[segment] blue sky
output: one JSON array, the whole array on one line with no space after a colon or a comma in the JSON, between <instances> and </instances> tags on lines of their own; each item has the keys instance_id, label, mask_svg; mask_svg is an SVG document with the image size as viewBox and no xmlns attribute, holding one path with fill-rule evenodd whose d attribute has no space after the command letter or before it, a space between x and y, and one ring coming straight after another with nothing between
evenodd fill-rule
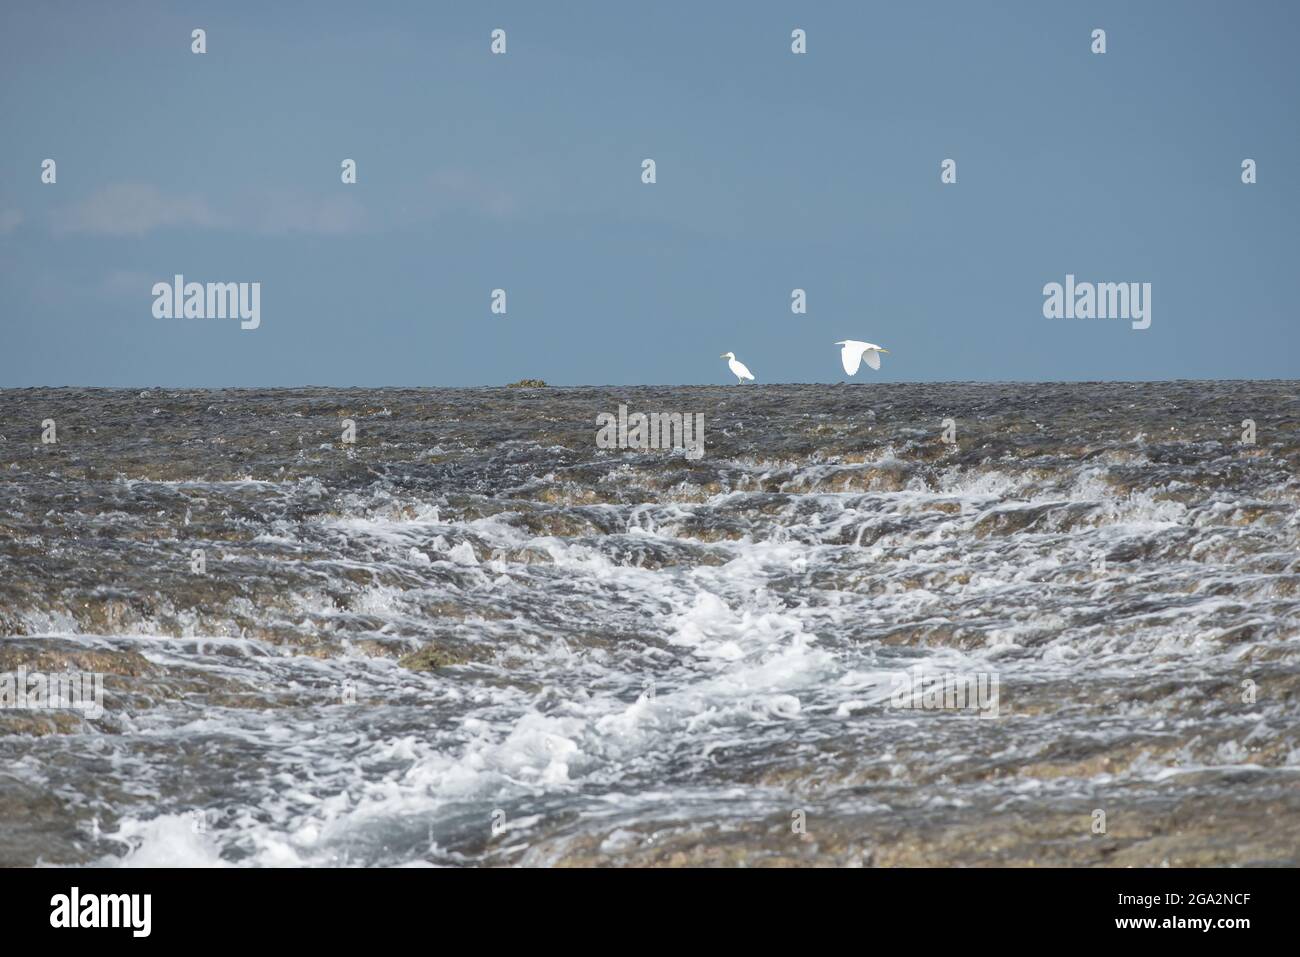
<instances>
[{"instance_id":1,"label":"blue sky","mask_svg":"<svg viewBox=\"0 0 1300 957\"><path fill-rule=\"evenodd\" d=\"M18 3L0 6L0 386L498 385L528 376L559 384L728 383L724 351L735 351L762 383L842 381L836 339L865 338L892 350L868 381L1296 378L1300 361L1294 286L1300 201L1292 164L1300 154L1300 3L1046 3L1008 3ZM151 286L178 273L195 282L261 281L261 326L153 318ZM1153 325L1043 318L1043 286L1070 273L1082 281L1152 283ZM807 289L808 315L790 313L791 289ZM507 290L508 315L490 314L490 291ZM508 53L491 55L489 32L507 30ZM339 182L344 157L358 161L358 184ZM808 54L790 53L790 31L807 30ZM956 159L958 183L940 184L940 162ZM1242 159L1257 160L1258 184L1241 184ZM207 54L189 52L193 28L207 30ZM57 184L39 182L44 158L57 160ZM1106 29L1107 53L1090 53L1090 32ZM658 183L641 183L641 161L656 159Z\"/></svg>"}]
</instances>

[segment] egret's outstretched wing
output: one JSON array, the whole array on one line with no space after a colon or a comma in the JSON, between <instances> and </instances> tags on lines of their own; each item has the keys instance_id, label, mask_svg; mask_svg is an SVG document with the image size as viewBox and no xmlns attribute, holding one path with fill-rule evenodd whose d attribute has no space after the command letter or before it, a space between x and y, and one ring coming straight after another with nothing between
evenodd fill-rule
<instances>
[{"instance_id":1,"label":"egret's outstretched wing","mask_svg":"<svg viewBox=\"0 0 1300 957\"><path fill-rule=\"evenodd\" d=\"M850 346L846 345L841 348L841 361L846 374L850 375L855 375L859 367L861 356L861 351L852 349Z\"/></svg>"},{"instance_id":2,"label":"egret's outstretched wing","mask_svg":"<svg viewBox=\"0 0 1300 957\"><path fill-rule=\"evenodd\" d=\"M880 352L876 349L872 348L866 350L862 353L862 357L873 370L879 370L881 366Z\"/></svg>"},{"instance_id":3,"label":"egret's outstretched wing","mask_svg":"<svg viewBox=\"0 0 1300 957\"><path fill-rule=\"evenodd\" d=\"M851 340L845 340L838 344L842 344L841 355L842 365L846 373L851 376L857 373L866 345L862 342Z\"/></svg>"}]
</instances>

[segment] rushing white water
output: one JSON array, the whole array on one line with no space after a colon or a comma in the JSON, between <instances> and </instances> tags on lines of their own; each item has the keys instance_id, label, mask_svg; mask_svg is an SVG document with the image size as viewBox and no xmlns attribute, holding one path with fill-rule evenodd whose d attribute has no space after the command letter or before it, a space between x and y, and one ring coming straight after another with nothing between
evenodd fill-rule
<instances>
[{"instance_id":1,"label":"rushing white water","mask_svg":"<svg viewBox=\"0 0 1300 957\"><path fill-rule=\"evenodd\" d=\"M640 404L704 410L710 447L699 464L663 453L610 453L581 445L602 396L568 391L526 408L495 393L442 393L441 409L420 408L421 393L289 395L309 408L277 411L274 442L256 417L172 435L167 447L100 435L98 447L51 462L41 449L0 447L9 495L0 554L6 573L0 667L58 661L109 672L105 715L96 722L27 713L0 740L0 860L25 863L252 865L823 861L828 863L1095 860L1099 854L1216 859L1232 844L1247 861L1264 807L1285 835L1299 823L1296 670L1300 614L1295 430L1253 455L1199 433L1151 443L1161 411L1126 412L1095 433L1072 409L1098 397L1065 392L1024 396L971 425L964 445L945 449L922 425L936 418L907 394L887 405L851 389L792 392L781 408L740 407L726 390L657 390ZM924 675L997 676L997 716L970 708L898 708L894 690L918 666ZM373 445L343 450L317 437L341 411L370 407ZM1294 397L1263 389L1256 420L1294 423ZM1089 825L1098 807L1131 830L1098 840ZM144 404L181 413L183 398L154 395ZM417 411L434 433L400 431ZM206 552L206 574L188 568L194 547ZM1185 836L1175 846L1144 843L1177 830ZM1040 407L1060 403L1058 435ZM1194 807L1214 808L1219 823L1197 820ZM198 405L254 403L237 395Z\"/></svg>"}]
</instances>

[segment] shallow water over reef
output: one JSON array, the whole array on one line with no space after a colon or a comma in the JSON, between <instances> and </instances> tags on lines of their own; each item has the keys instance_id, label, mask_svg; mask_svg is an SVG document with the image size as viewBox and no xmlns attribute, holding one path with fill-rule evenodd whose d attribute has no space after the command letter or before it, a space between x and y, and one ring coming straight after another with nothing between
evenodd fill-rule
<instances>
[{"instance_id":1,"label":"shallow water over reef","mask_svg":"<svg viewBox=\"0 0 1300 957\"><path fill-rule=\"evenodd\" d=\"M1295 381L1150 383L223 391L0 390L0 672L102 673L104 711L0 707L0 864L480 865L539 864L1300 864L1300 402ZM704 414L704 455L597 448L596 416L630 410ZM923 674L997 677L997 709L898 707L895 690L918 666ZM356 423L356 444L340 442L345 418ZM40 442L45 419L55 420L57 443ZM1255 422L1256 444L1242 444L1243 420Z\"/></svg>"}]
</instances>

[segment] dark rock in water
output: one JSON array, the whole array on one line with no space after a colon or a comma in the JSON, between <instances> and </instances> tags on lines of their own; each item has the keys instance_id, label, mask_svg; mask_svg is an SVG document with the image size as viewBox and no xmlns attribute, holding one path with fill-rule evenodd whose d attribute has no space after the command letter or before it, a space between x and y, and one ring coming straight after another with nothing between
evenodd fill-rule
<instances>
[{"instance_id":1,"label":"dark rock in water","mask_svg":"<svg viewBox=\"0 0 1300 957\"><path fill-rule=\"evenodd\" d=\"M0 674L12 673L21 666L32 672L52 673L56 674L73 672L136 677L154 673L158 669L143 656L135 651L77 648L72 639L40 642L32 641L8 642L0 646Z\"/></svg>"},{"instance_id":2,"label":"dark rock in water","mask_svg":"<svg viewBox=\"0 0 1300 957\"><path fill-rule=\"evenodd\" d=\"M400 659L398 664L408 670L420 672L434 671L443 668L466 663L471 660L470 656L456 651L439 644L430 644Z\"/></svg>"},{"instance_id":3,"label":"dark rock in water","mask_svg":"<svg viewBox=\"0 0 1300 957\"><path fill-rule=\"evenodd\" d=\"M543 388L547 387L547 383L541 379L521 379L520 381L508 384L507 388Z\"/></svg>"}]
</instances>

